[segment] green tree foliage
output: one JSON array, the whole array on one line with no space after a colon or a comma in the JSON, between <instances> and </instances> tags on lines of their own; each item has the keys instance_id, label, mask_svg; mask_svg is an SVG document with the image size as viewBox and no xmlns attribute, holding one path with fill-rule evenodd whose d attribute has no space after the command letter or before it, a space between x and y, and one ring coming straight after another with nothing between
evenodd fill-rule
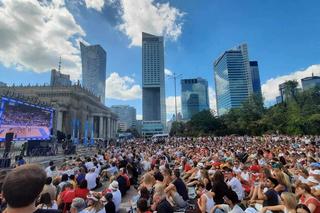
<instances>
[{"instance_id":1,"label":"green tree foliage","mask_svg":"<svg viewBox=\"0 0 320 213\"><path fill-rule=\"evenodd\" d=\"M285 88L286 100L285 102L273 106L267 109L263 105L263 99L261 95L253 95L239 108L230 110L227 114L219 117L214 116L210 111L203 111L193 116L190 121L185 123L181 122L173 122L170 135L187 136L218 135L229 135L233 134L242 135L261 135L267 133L276 133L294 135L301 135L305 134L318 135L320 134L320 86L306 91L299 92L297 88L298 84L296 81L288 81Z\"/></svg>"}]
</instances>

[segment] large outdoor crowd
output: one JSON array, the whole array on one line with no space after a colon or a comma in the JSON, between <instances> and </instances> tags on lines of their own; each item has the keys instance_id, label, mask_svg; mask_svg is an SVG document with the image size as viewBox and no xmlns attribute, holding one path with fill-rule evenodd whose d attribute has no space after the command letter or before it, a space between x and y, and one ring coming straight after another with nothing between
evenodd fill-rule
<instances>
[{"instance_id":1,"label":"large outdoor crowd","mask_svg":"<svg viewBox=\"0 0 320 213\"><path fill-rule=\"evenodd\" d=\"M0 175L5 176L2 186L2 196L1 203L2 211L6 213L32 213L51 212L96 213L133 212L143 213L152 212L165 213L182 212L220 213L225 212L237 213L248 212L320 213L320 161L319 138L305 136L301 137L277 136L268 135L261 137L240 137L236 136L222 137L180 138L169 138L163 143L154 143L139 139L116 146L110 145L103 150L91 151L89 156L79 156L67 158L62 164L51 162L49 166L44 168L31 164L20 165L11 171ZM130 200L128 208L124 210L124 198Z\"/></svg>"}]
</instances>

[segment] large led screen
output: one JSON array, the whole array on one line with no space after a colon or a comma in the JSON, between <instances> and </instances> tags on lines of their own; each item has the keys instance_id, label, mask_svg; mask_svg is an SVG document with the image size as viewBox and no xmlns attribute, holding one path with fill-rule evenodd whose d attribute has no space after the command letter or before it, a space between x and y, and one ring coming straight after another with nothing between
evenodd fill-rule
<instances>
[{"instance_id":1,"label":"large led screen","mask_svg":"<svg viewBox=\"0 0 320 213\"><path fill-rule=\"evenodd\" d=\"M1 98L0 117L0 142L5 140L6 133L14 133L14 140L50 140L50 131L52 127L53 111L52 109L43 107L4 97Z\"/></svg>"}]
</instances>

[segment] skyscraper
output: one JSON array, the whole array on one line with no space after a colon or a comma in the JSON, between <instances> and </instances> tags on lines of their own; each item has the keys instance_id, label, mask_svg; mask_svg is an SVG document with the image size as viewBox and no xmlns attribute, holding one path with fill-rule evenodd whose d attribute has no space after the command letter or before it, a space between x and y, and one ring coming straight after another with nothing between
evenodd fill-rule
<instances>
[{"instance_id":1,"label":"skyscraper","mask_svg":"<svg viewBox=\"0 0 320 213\"><path fill-rule=\"evenodd\" d=\"M208 84L207 80L200 78L196 78L194 79L182 79L181 82L181 100L183 119L185 120L189 120L195 114L203 110L208 110L209 108L208 86Z\"/></svg>"},{"instance_id":2,"label":"skyscraper","mask_svg":"<svg viewBox=\"0 0 320 213\"><path fill-rule=\"evenodd\" d=\"M214 75L216 95L217 105L217 110L219 116L226 113L231 109L240 107L243 102L247 100L249 96L253 93L252 78L250 68L247 46L245 43L230 50L225 51L214 63Z\"/></svg>"},{"instance_id":3,"label":"skyscraper","mask_svg":"<svg viewBox=\"0 0 320 213\"><path fill-rule=\"evenodd\" d=\"M111 111L115 113L118 117L118 122L117 120L118 125L118 129L122 131L126 131L126 130L131 128L135 128L136 124L136 109L133 107L126 105L115 105L111 106Z\"/></svg>"},{"instance_id":4,"label":"skyscraper","mask_svg":"<svg viewBox=\"0 0 320 213\"><path fill-rule=\"evenodd\" d=\"M106 70L106 53L104 49L99 45L93 45L87 46L80 41L81 56L82 66L82 80L83 86L92 92L98 97L99 97L101 102L105 105L105 92Z\"/></svg>"},{"instance_id":5,"label":"skyscraper","mask_svg":"<svg viewBox=\"0 0 320 213\"><path fill-rule=\"evenodd\" d=\"M256 61L250 61L250 70L252 83L253 91L256 94L261 94L259 95L263 94L261 92L261 85L259 71L258 62Z\"/></svg>"},{"instance_id":6,"label":"skyscraper","mask_svg":"<svg viewBox=\"0 0 320 213\"><path fill-rule=\"evenodd\" d=\"M54 69L52 69L51 72L51 78L50 85L53 86L71 86L71 84L72 84L70 79L70 75L68 75L61 73L61 72Z\"/></svg>"},{"instance_id":7,"label":"skyscraper","mask_svg":"<svg viewBox=\"0 0 320 213\"><path fill-rule=\"evenodd\" d=\"M142 32L142 37L142 102L143 120L142 135L151 135L164 132L166 124L166 116L165 93L164 63L164 45L162 36L157 36Z\"/></svg>"}]
</instances>

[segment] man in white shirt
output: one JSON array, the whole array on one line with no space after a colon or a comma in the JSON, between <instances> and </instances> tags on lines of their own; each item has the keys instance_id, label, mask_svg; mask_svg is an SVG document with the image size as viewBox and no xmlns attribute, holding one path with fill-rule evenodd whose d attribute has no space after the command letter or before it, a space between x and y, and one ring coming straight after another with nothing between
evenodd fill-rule
<instances>
[{"instance_id":1,"label":"man in white shirt","mask_svg":"<svg viewBox=\"0 0 320 213\"><path fill-rule=\"evenodd\" d=\"M234 176L232 169L229 168L225 169L226 178L229 180L226 182L228 186L230 186L232 190L236 192L237 195L239 200L242 200L244 197L244 190L241 183L239 179Z\"/></svg>"},{"instance_id":2,"label":"man in white shirt","mask_svg":"<svg viewBox=\"0 0 320 213\"><path fill-rule=\"evenodd\" d=\"M94 164L91 160L91 158L87 158L87 162L85 163L85 167L86 167L88 171L90 171L92 167L93 169L94 165Z\"/></svg>"},{"instance_id":3,"label":"man in white shirt","mask_svg":"<svg viewBox=\"0 0 320 213\"><path fill-rule=\"evenodd\" d=\"M90 172L86 174L85 179L86 179L88 184L87 185L88 189L91 190L95 189L97 185L97 183L96 183L98 175L95 172L95 168L91 168Z\"/></svg>"},{"instance_id":4,"label":"man in white shirt","mask_svg":"<svg viewBox=\"0 0 320 213\"><path fill-rule=\"evenodd\" d=\"M121 193L119 189L119 185L117 181L114 181L110 184L109 189L110 189L113 196L113 201L115 205L116 211L117 212L119 211L122 198Z\"/></svg>"}]
</instances>

